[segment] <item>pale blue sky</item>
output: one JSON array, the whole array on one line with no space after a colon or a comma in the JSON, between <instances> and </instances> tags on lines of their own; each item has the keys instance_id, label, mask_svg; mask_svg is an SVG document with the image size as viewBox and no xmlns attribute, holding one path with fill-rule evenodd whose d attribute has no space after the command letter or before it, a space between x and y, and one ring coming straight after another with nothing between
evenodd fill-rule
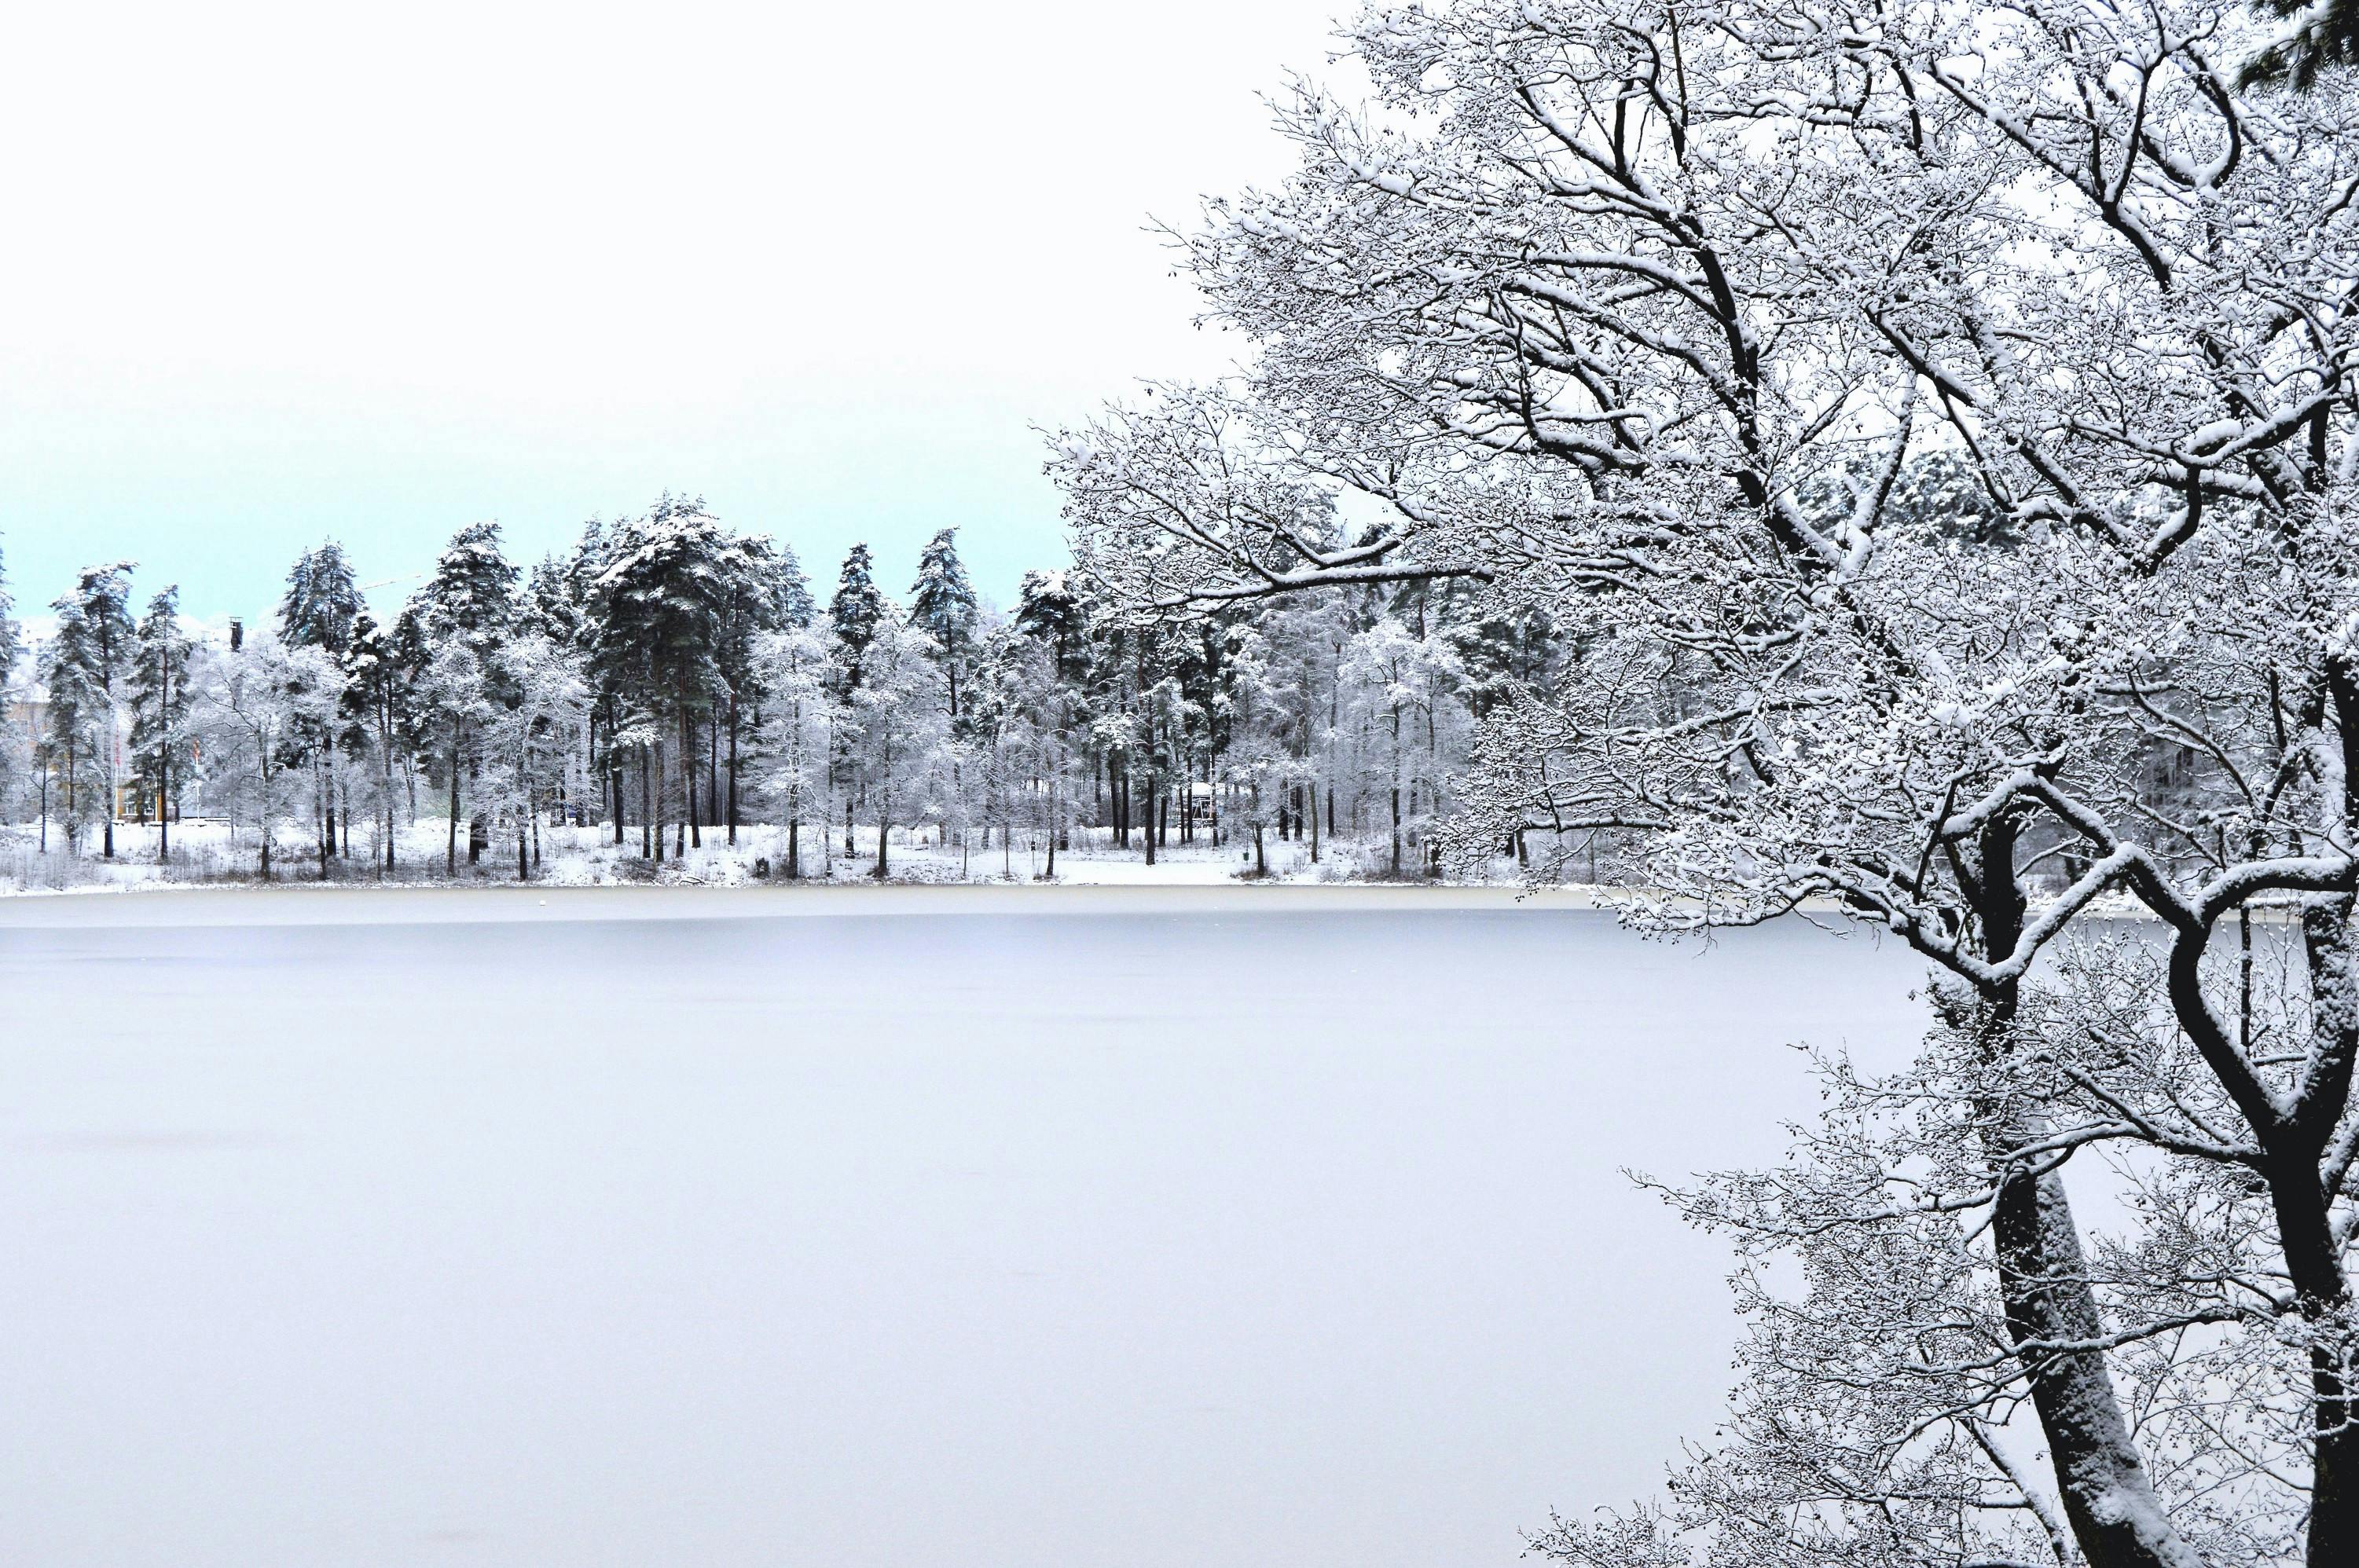
<instances>
[{"instance_id":1,"label":"pale blue sky","mask_svg":"<svg viewBox=\"0 0 2359 1568\"><path fill-rule=\"evenodd\" d=\"M10 92L0 96L0 194L11 232L0 279L0 545L20 609L44 605L85 561L135 557L142 592L175 579L196 615L266 610L293 553L326 535L342 539L368 581L419 573L460 524L497 517L521 558L569 541L585 516L639 509L665 487L703 493L720 516L788 539L823 584L853 539L868 538L897 591L926 535L954 523L981 587L1004 600L1025 568L1063 558L1034 423L1073 419L1138 376L1207 373L1233 351L1188 323L1194 306L1145 220L1188 220L1201 195L1277 176L1288 159L1255 95L1325 58L1335 0L1207 0L1182 9L1033 0L988 7L929 3L886 7L428 5L46 8L12 27Z\"/></svg>"}]
</instances>

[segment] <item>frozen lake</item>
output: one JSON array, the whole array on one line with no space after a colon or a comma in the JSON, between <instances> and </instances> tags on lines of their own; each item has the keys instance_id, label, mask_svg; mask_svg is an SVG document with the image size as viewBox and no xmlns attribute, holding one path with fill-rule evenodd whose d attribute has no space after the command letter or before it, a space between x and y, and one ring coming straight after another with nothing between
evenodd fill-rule
<instances>
[{"instance_id":1,"label":"frozen lake","mask_svg":"<svg viewBox=\"0 0 2359 1568\"><path fill-rule=\"evenodd\" d=\"M1029 893L928 902L848 892L775 901L613 892L542 903L478 895L175 894L0 902L1 1562L54 1568L662 1564L928 1568L1506 1568L1545 1518L1651 1490L1680 1437L1707 1431L1730 1376L1724 1252L1626 1184L1625 1165L1668 1174L1765 1157L1814 1097L1785 1044L1805 1038L1887 1056L1918 1034L1919 965L1897 949L1790 925L1682 947L1639 942L1588 911L1230 894L1156 906Z\"/></svg>"}]
</instances>

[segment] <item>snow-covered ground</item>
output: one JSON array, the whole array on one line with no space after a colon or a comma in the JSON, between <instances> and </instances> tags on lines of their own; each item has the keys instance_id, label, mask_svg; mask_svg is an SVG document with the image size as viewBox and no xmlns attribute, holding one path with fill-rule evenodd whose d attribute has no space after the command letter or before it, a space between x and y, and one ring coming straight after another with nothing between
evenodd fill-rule
<instances>
[{"instance_id":1,"label":"snow-covered ground","mask_svg":"<svg viewBox=\"0 0 2359 1568\"><path fill-rule=\"evenodd\" d=\"M259 855L253 829L209 819L175 826L167 860L155 826L117 824L114 859L104 859L95 837L71 850L54 823L44 836L38 825L0 826L0 892L117 891L168 884L207 884L256 880ZM784 881L787 833L777 826L749 825L730 847L722 829L705 829L702 844L676 853L668 838L663 863L654 866L641 856L636 830L619 847L600 828L545 827L529 881L545 886L594 886L653 881L730 885L770 878ZM1080 885L1212 885L1254 879L1251 845L1170 844L1149 867L1140 849L1114 846L1110 829L1074 829L1070 848L1057 853L1055 881ZM890 881L919 883L1038 881L1049 871L1045 842L1032 836L962 852L931 829L897 830L886 859ZM496 842L471 867L462 824L456 877L447 874L448 826L442 818L422 818L399 832L392 878L408 884L502 885L518 881L514 840ZM1284 881L1357 880L1384 861L1382 846L1328 844L1313 863L1309 844L1270 838L1263 849L1267 879ZM876 858L874 827L855 830L856 853L843 855L841 827L827 834L807 825L802 837L803 874L807 880L868 881ZM288 826L274 838L274 878L288 882L321 880L315 839ZM329 881L375 881L379 872L364 832L354 831L352 858L331 862Z\"/></svg>"},{"instance_id":2,"label":"snow-covered ground","mask_svg":"<svg viewBox=\"0 0 2359 1568\"><path fill-rule=\"evenodd\" d=\"M1787 1041L1900 1047L1917 1034L1916 965L1894 948L1785 926L1682 947L1638 942L1593 912L1516 904L1497 890L1234 888L198 892L165 899L17 900L0 922L1 1377L15 1439L0 1483L7 1560L60 1568L622 1564L1508 1568L1523 1526L1648 1488L1680 1436L1709 1429L1726 1376L1725 1258L1625 1183L1625 1165L1671 1173L1764 1156L1810 1097Z\"/></svg>"}]
</instances>

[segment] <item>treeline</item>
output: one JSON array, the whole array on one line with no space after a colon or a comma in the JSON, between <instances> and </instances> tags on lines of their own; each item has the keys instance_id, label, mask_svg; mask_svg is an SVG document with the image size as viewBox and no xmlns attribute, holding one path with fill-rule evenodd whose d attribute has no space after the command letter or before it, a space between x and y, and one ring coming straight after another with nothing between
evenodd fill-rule
<instances>
[{"instance_id":1,"label":"treeline","mask_svg":"<svg viewBox=\"0 0 2359 1568\"><path fill-rule=\"evenodd\" d=\"M488 522L460 530L418 590L386 620L371 609L345 551L332 540L300 555L266 623L198 633L168 585L137 603L128 560L92 566L51 606L55 629L26 646L0 582L0 678L16 696L0 748L0 809L66 852L116 856L118 818L157 825L155 854L169 859L172 824L190 815L223 817L255 838L264 876L296 845L324 876L419 859L416 825L440 818L441 870L494 861L532 875L546 825L591 827L654 866L761 822L784 830L777 874L799 878L856 857L886 877L897 830L969 855L1027 841L1056 856L1079 827L1151 862L1173 845L1249 844L1260 871L1271 837L1301 840L1314 860L1346 839L1373 874L1424 875L1476 721L1515 690L1547 693L1570 654L1544 614L1505 611L1445 580L1361 589L1180 616L1119 613L1076 574L1031 572L1005 613L982 601L946 527L925 546L905 599L881 590L869 547L853 546L822 602L791 546L725 525L697 501L666 495L641 515L588 524L571 549L521 568Z\"/></svg>"}]
</instances>

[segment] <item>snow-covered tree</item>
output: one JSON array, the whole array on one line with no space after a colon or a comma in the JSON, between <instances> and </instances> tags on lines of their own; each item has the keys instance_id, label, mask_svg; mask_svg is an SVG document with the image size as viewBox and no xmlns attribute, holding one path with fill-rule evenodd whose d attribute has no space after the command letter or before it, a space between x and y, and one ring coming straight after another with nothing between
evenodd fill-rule
<instances>
[{"instance_id":1,"label":"snow-covered tree","mask_svg":"<svg viewBox=\"0 0 2359 1568\"><path fill-rule=\"evenodd\" d=\"M1440 735L1453 717L1445 710L1454 703L1464 676L1456 652L1440 634L1418 635L1405 622L1387 615L1347 642L1339 671L1356 712L1375 732L1378 784L1387 812L1390 874L1401 876L1404 840L1421 841L1426 819L1440 813L1444 773Z\"/></svg>"},{"instance_id":2,"label":"snow-covered tree","mask_svg":"<svg viewBox=\"0 0 2359 1568\"><path fill-rule=\"evenodd\" d=\"M910 622L931 640L945 687L945 711L953 733L961 727L962 686L972 664L980 614L976 595L955 547L956 528L944 528L936 533L921 552L918 577L912 587L909 609Z\"/></svg>"},{"instance_id":3,"label":"snow-covered tree","mask_svg":"<svg viewBox=\"0 0 2359 1568\"><path fill-rule=\"evenodd\" d=\"M478 752L484 731L498 708L486 671L468 638L453 636L434 646L410 687L421 719L439 732L435 740L447 777L446 874L456 874L457 838L462 810L462 781ZM470 862L477 856L478 816L470 821Z\"/></svg>"},{"instance_id":4,"label":"snow-covered tree","mask_svg":"<svg viewBox=\"0 0 2359 1568\"><path fill-rule=\"evenodd\" d=\"M117 703L135 653L136 629L129 607L129 560L84 568L73 589L52 603L58 628L44 649L39 671L49 697L48 749L62 782L69 842L76 844L87 820L101 825L103 856L113 859L114 803L122 774L122 723Z\"/></svg>"},{"instance_id":5,"label":"snow-covered tree","mask_svg":"<svg viewBox=\"0 0 2359 1568\"><path fill-rule=\"evenodd\" d=\"M843 730L867 805L867 816L877 827L877 853L872 874L881 881L889 874L889 838L893 828L920 818L928 803L921 790L946 737L932 641L886 604L859 657L859 678L852 692Z\"/></svg>"},{"instance_id":6,"label":"snow-covered tree","mask_svg":"<svg viewBox=\"0 0 2359 1568\"><path fill-rule=\"evenodd\" d=\"M190 663L193 645L179 625L177 584L156 592L136 628L135 661L125 685L130 718L131 764L136 775L142 818L152 808L158 825L158 859L169 856L171 821L179 815L179 792L186 785L194 761L190 723Z\"/></svg>"},{"instance_id":7,"label":"snow-covered tree","mask_svg":"<svg viewBox=\"0 0 2359 1568\"><path fill-rule=\"evenodd\" d=\"M792 880L803 877L802 826L810 817L813 803L824 797L832 762L831 741L834 719L827 637L807 622L771 633L760 644L763 681L769 697L767 745L776 761L769 785L785 816L788 835L784 874Z\"/></svg>"},{"instance_id":8,"label":"snow-covered tree","mask_svg":"<svg viewBox=\"0 0 2359 1568\"><path fill-rule=\"evenodd\" d=\"M272 874L272 850L278 824L294 802L291 784L300 777L303 739L326 724L334 713L342 684L326 653L318 647L291 645L269 632L248 635L238 651L212 651L199 663L191 718L202 733L208 768L226 781L234 801L253 822L257 835L259 874L266 881Z\"/></svg>"},{"instance_id":9,"label":"snow-covered tree","mask_svg":"<svg viewBox=\"0 0 2359 1568\"><path fill-rule=\"evenodd\" d=\"M492 811L514 834L518 881L526 881L540 859L538 819L541 804L554 790L556 763L588 710L588 691L580 654L537 633L513 638L497 653L497 687L506 697L486 714L485 749L492 762Z\"/></svg>"},{"instance_id":10,"label":"snow-covered tree","mask_svg":"<svg viewBox=\"0 0 2359 1568\"><path fill-rule=\"evenodd\" d=\"M2274 1439L2133 1419L2121 1380L2171 1330L2172 1308L2101 1288L2080 1236L2049 1112L2016 1099L1973 1130L1988 1184L1964 1189L1993 1264L1995 1380L1946 1433L1984 1507L2060 1520L2054 1553L2110 1565L2347 1559L2359 1551L2359 1339L2348 1275L2351 1065L2359 1049L2348 947L2359 818L2343 746L2359 730L2359 674L2348 653L2359 410L2350 375L2359 241L2350 82L2323 73L2307 96L2237 86L2234 71L2269 36L2238 10L1736 5L1702 16L1634 0L1462 0L1371 10L1350 33L1377 102L1355 112L1306 83L1278 108L1304 162L1283 189L1216 205L1187 259L1217 314L1259 345L1236 383L1158 392L1058 444L1082 571L1134 613L1423 579L1481 581L1502 611L1540 610L1583 653L1580 678L1493 701L1479 740L1460 846L1471 858L1529 828L1563 851L1592 830L1621 835L1652 889L1632 910L1651 924L1765 919L1821 898L1889 928L1945 975L1944 1033L2002 1098L2043 1074L2032 967L2107 895L2138 900L2166 933L2163 963L2113 972L2180 1049L2189 1123L2104 1086L2138 1141L2241 1173L2280 1383L2295 1400ZM2274 903L2299 919L2301 1018L2261 1031L2221 938ZM1904 1560L1878 1522L1768 1508L1720 1561ZM2212 1478L2224 1468L2287 1490L2288 1529L2246 1557L2211 1529ZM2007 1466L1972 1438L2027 1403L2047 1443L2044 1477ZM1906 501L1908 476L1965 474L1992 528ZM2016 1547L1963 1537L1923 1562L2005 1561ZM1910 1503L1901 1471L1862 1476L1864 1505Z\"/></svg>"},{"instance_id":11,"label":"snow-covered tree","mask_svg":"<svg viewBox=\"0 0 2359 1568\"><path fill-rule=\"evenodd\" d=\"M342 687L337 714L341 721L340 744L346 754L362 764L364 793L372 798L372 823L377 840L373 857L385 871L396 864L397 815L405 785L414 785L414 755L418 740L413 693L422 649L404 649L404 639L423 636L413 616L386 630L364 609L355 616L349 645L341 662Z\"/></svg>"},{"instance_id":12,"label":"snow-covered tree","mask_svg":"<svg viewBox=\"0 0 2359 1568\"><path fill-rule=\"evenodd\" d=\"M278 611L279 638L291 645L318 647L334 663L341 665L350 653L357 621L366 609L353 573L340 544L329 539L317 548L304 552L291 568ZM310 768L318 850L323 878L331 859L341 850L338 832L341 752L332 729L325 728L306 739L303 749Z\"/></svg>"}]
</instances>

